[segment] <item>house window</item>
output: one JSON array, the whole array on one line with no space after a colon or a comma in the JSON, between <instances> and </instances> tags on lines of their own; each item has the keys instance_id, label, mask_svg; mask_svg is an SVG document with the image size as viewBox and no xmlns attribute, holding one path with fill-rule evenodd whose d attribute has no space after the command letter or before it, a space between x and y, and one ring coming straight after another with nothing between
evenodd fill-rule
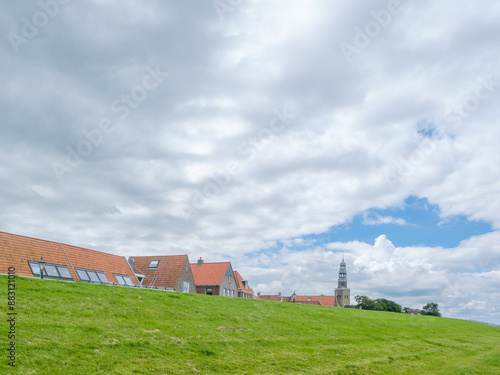
<instances>
[{"instance_id":1,"label":"house window","mask_svg":"<svg viewBox=\"0 0 500 375\"><path fill-rule=\"evenodd\" d=\"M96 271L91 270L87 270L87 274L89 275L90 279L91 282L96 283L100 283L100 280L98 276L97 275Z\"/></svg>"},{"instance_id":2,"label":"house window","mask_svg":"<svg viewBox=\"0 0 500 375\"><path fill-rule=\"evenodd\" d=\"M212 295L213 293L213 288L206 288L206 295Z\"/></svg>"},{"instance_id":3,"label":"house window","mask_svg":"<svg viewBox=\"0 0 500 375\"><path fill-rule=\"evenodd\" d=\"M109 284L110 284L110 283L107 277L104 272L100 271L97 271L96 273L102 283Z\"/></svg>"},{"instance_id":4,"label":"house window","mask_svg":"<svg viewBox=\"0 0 500 375\"><path fill-rule=\"evenodd\" d=\"M103 271L99 271L87 269L84 269L76 268L76 271L81 281L96 283L111 284Z\"/></svg>"},{"instance_id":5,"label":"house window","mask_svg":"<svg viewBox=\"0 0 500 375\"><path fill-rule=\"evenodd\" d=\"M28 262L31 269L33 275L40 275L40 268L38 262L34 262L30 261Z\"/></svg>"},{"instance_id":6,"label":"house window","mask_svg":"<svg viewBox=\"0 0 500 375\"><path fill-rule=\"evenodd\" d=\"M81 281L90 281L90 279L85 270L80 269L76 269L78 276L79 276Z\"/></svg>"},{"instance_id":7,"label":"house window","mask_svg":"<svg viewBox=\"0 0 500 375\"><path fill-rule=\"evenodd\" d=\"M117 274L113 274L119 285L124 286L134 286L134 285L131 279L128 275Z\"/></svg>"},{"instance_id":8,"label":"house window","mask_svg":"<svg viewBox=\"0 0 500 375\"><path fill-rule=\"evenodd\" d=\"M152 260L149 265L148 268L157 268L159 263L159 260Z\"/></svg>"},{"instance_id":9,"label":"house window","mask_svg":"<svg viewBox=\"0 0 500 375\"><path fill-rule=\"evenodd\" d=\"M56 265L57 269L61 277L64 278L72 279L72 277L69 270L66 266Z\"/></svg>"},{"instance_id":10,"label":"house window","mask_svg":"<svg viewBox=\"0 0 500 375\"><path fill-rule=\"evenodd\" d=\"M46 263L45 268L44 277L53 279L57 279L74 280L67 266ZM40 276L40 267L38 263L33 261L27 261L34 276Z\"/></svg>"},{"instance_id":11,"label":"house window","mask_svg":"<svg viewBox=\"0 0 500 375\"><path fill-rule=\"evenodd\" d=\"M48 276L55 277L60 277L58 272L56 266L52 264L46 264L45 266L45 270Z\"/></svg>"},{"instance_id":12,"label":"house window","mask_svg":"<svg viewBox=\"0 0 500 375\"><path fill-rule=\"evenodd\" d=\"M307 301L311 301L311 298L310 297L305 300Z\"/></svg>"},{"instance_id":13,"label":"house window","mask_svg":"<svg viewBox=\"0 0 500 375\"><path fill-rule=\"evenodd\" d=\"M182 292L185 293L189 293L190 291L190 286L189 282L183 281L182 284Z\"/></svg>"}]
</instances>

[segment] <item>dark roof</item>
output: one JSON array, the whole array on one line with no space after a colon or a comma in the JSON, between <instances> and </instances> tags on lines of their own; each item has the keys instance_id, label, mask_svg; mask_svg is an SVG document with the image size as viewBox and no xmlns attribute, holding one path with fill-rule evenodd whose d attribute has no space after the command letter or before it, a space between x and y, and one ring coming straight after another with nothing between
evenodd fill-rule
<instances>
[{"instance_id":1,"label":"dark roof","mask_svg":"<svg viewBox=\"0 0 500 375\"><path fill-rule=\"evenodd\" d=\"M163 255L161 256L132 256L129 258L134 260L134 272L145 275L146 277L142 285L145 286L154 286L174 289L181 274L183 265L186 264L189 268L189 260L188 255ZM149 268L150 262L158 260L157 268Z\"/></svg>"},{"instance_id":2,"label":"dark roof","mask_svg":"<svg viewBox=\"0 0 500 375\"><path fill-rule=\"evenodd\" d=\"M65 244L8 233L0 232L0 273L7 273L8 267L16 267L16 275L25 276L33 276L27 261L33 261L37 262L43 255L44 262L67 266L74 280L78 282L79 278L75 271L75 268L83 268L98 271L103 271L111 283L118 283L113 274L115 273L129 276L134 284L138 285L135 276L124 257L98 251Z\"/></svg>"}]
</instances>

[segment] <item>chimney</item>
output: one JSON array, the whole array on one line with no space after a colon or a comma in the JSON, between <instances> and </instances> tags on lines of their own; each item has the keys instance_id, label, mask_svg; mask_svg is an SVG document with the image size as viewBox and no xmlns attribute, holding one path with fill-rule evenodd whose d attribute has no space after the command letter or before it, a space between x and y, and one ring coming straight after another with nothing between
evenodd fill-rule
<instances>
[{"instance_id":1,"label":"chimney","mask_svg":"<svg viewBox=\"0 0 500 375\"><path fill-rule=\"evenodd\" d=\"M278 292L278 297L281 298L281 292Z\"/></svg>"},{"instance_id":2,"label":"chimney","mask_svg":"<svg viewBox=\"0 0 500 375\"><path fill-rule=\"evenodd\" d=\"M204 262L204 261L201 256L200 258L197 262L197 263L198 266L202 266Z\"/></svg>"}]
</instances>

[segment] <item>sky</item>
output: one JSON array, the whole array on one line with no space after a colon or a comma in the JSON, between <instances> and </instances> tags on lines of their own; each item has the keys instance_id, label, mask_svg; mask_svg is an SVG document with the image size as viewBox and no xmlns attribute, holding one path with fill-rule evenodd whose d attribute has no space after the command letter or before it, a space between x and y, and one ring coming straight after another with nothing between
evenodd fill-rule
<instances>
[{"instance_id":1,"label":"sky","mask_svg":"<svg viewBox=\"0 0 500 375\"><path fill-rule=\"evenodd\" d=\"M480 6L468 1L334 1L320 0L272 1L205 0L167 1L109 0L89 1L0 2L0 111L0 231L40 238L123 255L188 254L193 263L201 256L207 262L230 261L258 293L334 294L341 258L345 257L352 304L356 295L391 299L405 307L420 308L428 302L437 302L444 316L500 324L500 144L499 65L500 3L484 0Z\"/></svg>"}]
</instances>

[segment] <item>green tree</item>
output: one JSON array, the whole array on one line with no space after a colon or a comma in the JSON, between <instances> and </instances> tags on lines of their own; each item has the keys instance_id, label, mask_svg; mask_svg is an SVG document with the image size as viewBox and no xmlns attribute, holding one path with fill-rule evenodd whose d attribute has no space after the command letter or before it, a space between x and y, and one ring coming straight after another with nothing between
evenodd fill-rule
<instances>
[{"instance_id":1,"label":"green tree","mask_svg":"<svg viewBox=\"0 0 500 375\"><path fill-rule=\"evenodd\" d=\"M428 315L441 317L441 314L438 307L438 305L439 304L431 302L433 303L429 303L424 306L420 314L423 315Z\"/></svg>"},{"instance_id":2,"label":"green tree","mask_svg":"<svg viewBox=\"0 0 500 375\"><path fill-rule=\"evenodd\" d=\"M396 302L381 298L375 300L371 300L368 296L361 296L359 295L354 297L357 303L356 308L361 309L367 310L386 311L396 312L401 313L402 309L401 305L397 304Z\"/></svg>"},{"instance_id":3,"label":"green tree","mask_svg":"<svg viewBox=\"0 0 500 375\"><path fill-rule=\"evenodd\" d=\"M393 301L382 298L379 299L375 300L376 310L383 311L388 311L393 312L402 313L402 306Z\"/></svg>"},{"instance_id":4,"label":"green tree","mask_svg":"<svg viewBox=\"0 0 500 375\"><path fill-rule=\"evenodd\" d=\"M354 297L357 303L356 308L358 309L371 310L375 310L375 302L368 297L366 296L362 296L358 295Z\"/></svg>"}]
</instances>

